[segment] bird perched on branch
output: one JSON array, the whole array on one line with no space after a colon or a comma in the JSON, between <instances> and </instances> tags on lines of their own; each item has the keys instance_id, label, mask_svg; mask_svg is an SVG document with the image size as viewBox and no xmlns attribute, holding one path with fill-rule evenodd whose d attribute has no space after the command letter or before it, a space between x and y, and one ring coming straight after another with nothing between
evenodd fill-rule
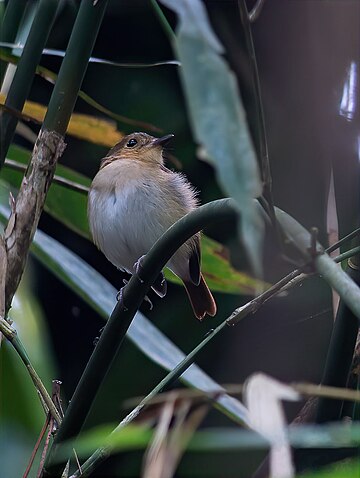
<instances>
[{"instance_id":1,"label":"bird perched on branch","mask_svg":"<svg viewBox=\"0 0 360 478\"><path fill-rule=\"evenodd\" d=\"M135 264L139 264L139 259L148 252L157 239L174 223L197 206L194 189L182 174L171 171L164 166L163 149L174 135L169 135L158 138L140 132L128 135L115 145L103 159L99 171L91 184L88 201L88 215L91 233L96 245L117 268L133 273ZM181 246L168 262L166 266L183 281L196 317L202 320L207 313L213 317L216 313L216 303L201 273L200 266L200 234L198 233ZM166 291L161 284L154 284L153 289L162 297Z\"/></svg>"}]
</instances>

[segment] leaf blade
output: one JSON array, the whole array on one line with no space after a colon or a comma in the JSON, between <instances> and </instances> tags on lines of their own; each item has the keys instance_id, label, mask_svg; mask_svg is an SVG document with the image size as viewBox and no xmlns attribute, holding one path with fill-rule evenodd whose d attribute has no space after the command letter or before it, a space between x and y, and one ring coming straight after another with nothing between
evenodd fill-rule
<instances>
[{"instance_id":1,"label":"leaf blade","mask_svg":"<svg viewBox=\"0 0 360 478\"><path fill-rule=\"evenodd\" d=\"M237 87L235 76L221 55L223 48L212 30L203 4L198 0L161 0L161 2L178 14L180 22L176 36L175 48L182 66L180 71L195 139L204 146L208 155L213 161L216 167L219 182L226 193L230 194L236 200L241 216L241 236L254 269L257 273L261 273L261 249L263 233L263 226L261 218L253 202L253 198L260 196L262 191L260 176L253 146L246 120L246 114Z\"/></svg>"}]
</instances>

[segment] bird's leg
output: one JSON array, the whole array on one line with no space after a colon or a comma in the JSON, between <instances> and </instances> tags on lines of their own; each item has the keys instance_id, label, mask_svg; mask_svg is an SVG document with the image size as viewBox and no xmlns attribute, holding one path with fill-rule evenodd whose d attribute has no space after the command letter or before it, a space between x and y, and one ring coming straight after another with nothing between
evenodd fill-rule
<instances>
[{"instance_id":1,"label":"bird's leg","mask_svg":"<svg viewBox=\"0 0 360 478\"><path fill-rule=\"evenodd\" d=\"M123 287L117 292L116 299L117 301L121 303L124 310L128 310L127 309L124 304L123 299ZM149 297L147 295L144 297L144 301L148 303L149 305L150 310L152 310L153 306L153 305ZM123 279L124 286L126 286L127 285L129 281L125 279Z\"/></svg>"},{"instance_id":2,"label":"bird's leg","mask_svg":"<svg viewBox=\"0 0 360 478\"><path fill-rule=\"evenodd\" d=\"M167 289L167 283L164 275L163 272L160 272L155 281L151 286L154 292L161 298L162 298L166 295ZM142 280L140 275L142 267L142 264L145 257L145 255L142 255L134 265L134 271L138 278L141 283L143 283L143 280Z\"/></svg>"},{"instance_id":3,"label":"bird's leg","mask_svg":"<svg viewBox=\"0 0 360 478\"><path fill-rule=\"evenodd\" d=\"M117 292L116 297L116 299L120 304L122 308L122 309L127 310L127 308L124 303L123 294L123 288L125 287L123 287ZM123 279L124 286L126 286L127 285L129 281L125 279Z\"/></svg>"}]
</instances>

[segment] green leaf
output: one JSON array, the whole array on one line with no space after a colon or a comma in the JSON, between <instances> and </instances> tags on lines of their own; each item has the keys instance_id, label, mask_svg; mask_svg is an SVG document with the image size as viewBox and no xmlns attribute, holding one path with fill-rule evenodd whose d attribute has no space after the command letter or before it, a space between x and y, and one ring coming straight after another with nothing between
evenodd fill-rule
<instances>
[{"instance_id":1,"label":"green leaf","mask_svg":"<svg viewBox=\"0 0 360 478\"><path fill-rule=\"evenodd\" d=\"M245 111L238 91L236 78L221 55L225 51L212 30L204 6L200 0L185 1L173 0L160 0L163 4L175 11L180 18L176 36L175 47L182 66L180 70L194 134L197 141L204 146L207 154L215 164L219 181L224 191L236 200L241 216L241 236L254 269L258 274L261 270L261 250L263 235L263 224L259 213L254 204L253 199L261 195L262 187L253 146L247 124Z\"/></svg>"},{"instance_id":2,"label":"green leaf","mask_svg":"<svg viewBox=\"0 0 360 478\"><path fill-rule=\"evenodd\" d=\"M112 312L116 302L117 290L96 271L75 254L55 240L38 230L35 235L32 246L31 251L38 260L98 312L106 320ZM167 370L171 370L186 356L178 348L141 313L138 311L128 331L127 336L146 356ZM203 372L198 366L192 365L182 376L183 381L194 388L205 391L216 391L220 386ZM227 395L223 395L215 400L217 407L236 421L247 422L247 412L244 406L237 400ZM0 215L5 221L9 214L9 209L0 204ZM4 194L4 188L2 184L0 190Z\"/></svg>"},{"instance_id":3,"label":"green leaf","mask_svg":"<svg viewBox=\"0 0 360 478\"><path fill-rule=\"evenodd\" d=\"M230 264L227 255L227 250L220 244L203 235L202 240L202 269L209 286L212 290L227 293L252 295L257 290L265 288L263 284L255 280L248 275L235 270ZM90 236L87 217L87 196L82 192L73 190L53 182L48 193L45 205L45 211L74 231L89 240ZM91 183L90 179L62 165L57 165L56 175L79 184L88 188ZM30 152L12 144L7 157L27 166L30 158ZM1 177L14 187L19 188L23 172L14 170L5 164ZM173 282L180 283L179 279L167 270L166 277Z\"/></svg>"},{"instance_id":4,"label":"green leaf","mask_svg":"<svg viewBox=\"0 0 360 478\"><path fill-rule=\"evenodd\" d=\"M109 425L98 426L86 431L74 442L74 440L68 440L61 444L59 452L56 457L58 461L67 460L73 453L74 448L78 457L82 458L86 458L92 454L96 449L110 444L114 451L127 451L141 449L146 449L153 434L153 432L146 427L138 425L131 424L120 430L115 434L110 433L115 429L116 425Z\"/></svg>"},{"instance_id":5,"label":"green leaf","mask_svg":"<svg viewBox=\"0 0 360 478\"><path fill-rule=\"evenodd\" d=\"M229 261L229 254L227 249L221 244L202 234L201 241L202 271L208 285L211 290L226 293L237 294L254 295L259 290L264 290L268 288L268 284L255 279L247 274L238 271L232 267ZM166 278L176 283L181 284L181 280L166 268L165 273Z\"/></svg>"},{"instance_id":6,"label":"green leaf","mask_svg":"<svg viewBox=\"0 0 360 478\"><path fill-rule=\"evenodd\" d=\"M90 237L86 211L87 207L87 195L82 192L73 190L53 182L46 198L45 211L77 233L86 238ZM90 179L64 166L58 164L56 170L56 175L79 184L88 188L91 183ZM1 174L1 177L12 186L19 189L23 175L22 171L16 171L5 164ZM24 165L29 164L31 153L27 150L12 144L9 150L7 157Z\"/></svg>"},{"instance_id":7,"label":"green leaf","mask_svg":"<svg viewBox=\"0 0 360 478\"><path fill-rule=\"evenodd\" d=\"M71 455L71 451L74 446L79 457L86 458L97 449L107 445L111 446L112 452L146 448L152 437L152 431L147 427L131 424L112 433L117 424L108 424L95 427L82 433L79 439L77 439L75 445L73 441L65 442L62 446L61 457L65 458ZM269 444L264 437L253 431L239 428L208 427L195 433L191 439L187 449L192 452L205 453L239 452L246 450L268 450ZM351 448L360 445L360 426L355 424L350 427L341 423L318 425L303 425L288 428L288 435L289 443L294 447L302 449L317 448L321 449L328 448ZM326 468L335 470L336 466ZM310 474L309 476L318 476ZM320 474L319 476L327 476Z\"/></svg>"}]
</instances>

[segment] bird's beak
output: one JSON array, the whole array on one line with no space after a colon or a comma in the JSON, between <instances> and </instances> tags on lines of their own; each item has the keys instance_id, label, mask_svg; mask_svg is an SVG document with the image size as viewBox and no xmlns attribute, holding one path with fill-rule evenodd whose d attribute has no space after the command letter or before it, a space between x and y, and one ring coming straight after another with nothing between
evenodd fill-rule
<instances>
[{"instance_id":1,"label":"bird's beak","mask_svg":"<svg viewBox=\"0 0 360 478\"><path fill-rule=\"evenodd\" d=\"M152 146L156 146L159 145L163 147L164 146L174 137L174 134L169 134L160 138L156 138L151 144Z\"/></svg>"}]
</instances>

